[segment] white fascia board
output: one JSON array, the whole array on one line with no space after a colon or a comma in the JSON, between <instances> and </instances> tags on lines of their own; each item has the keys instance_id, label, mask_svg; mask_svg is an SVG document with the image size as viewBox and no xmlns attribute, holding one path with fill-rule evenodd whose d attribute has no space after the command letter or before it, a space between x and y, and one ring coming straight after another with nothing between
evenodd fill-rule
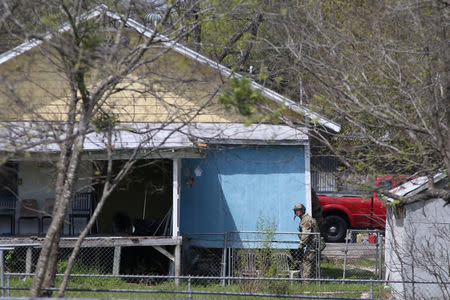
<instances>
[{"instance_id":1,"label":"white fascia board","mask_svg":"<svg viewBox=\"0 0 450 300\"><path fill-rule=\"evenodd\" d=\"M224 144L233 145L279 145L288 146L307 145L309 141L305 140L292 141L290 140L278 140L275 142L270 142L261 140L241 139L227 139L229 140L217 139L212 138L210 139L205 140L205 143L209 144L226 145Z\"/></svg>"},{"instance_id":2,"label":"white fascia board","mask_svg":"<svg viewBox=\"0 0 450 300\"><path fill-rule=\"evenodd\" d=\"M213 140L221 140L225 142L231 140L260 141L270 143L286 142L297 143L303 143L304 141L308 141L309 137L305 132L306 128L292 128L286 125L258 124L254 124L247 126L241 123L191 123L183 127L180 131L190 136L207 142Z\"/></svg>"},{"instance_id":3,"label":"white fascia board","mask_svg":"<svg viewBox=\"0 0 450 300\"><path fill-rule=\"evenodd\" d=\"M41 44L43 40L33 39L14 48L0 55L0 64L2 64L6 62L35 47Z\"/></svg>"},{"instance_id":4,"label":"white fascia board","mask_svg":"<svg viewBox=\"0 0 450 300\"><path fill-rule=\"evenodd\" d=\"M119 150L134 149L138 147L145 149L174 149L195 148L197 143L215 143L222 144L239 142L244 145L254 144L263 145L302 145L308 141L308 136L302 128L294 128L284 125L277 125L263 124L246 126L240 123L174 123L170 124L156 123L122 123L113 133L113 148ZM0 127L0 149L13 149L21 145L30 152L45 153L57 152L60 150L58 145L48 133L52 131L51 125L27 122L12 122ZM106 146L104 134L93 131L86 135L84 146L84 151L104 151ZM59 139L64 139L64 132ZM15 128L12 132L8 127ZM44 142L44 138L49 139Z\"/></svg>"},{"instance_id":5,"label":"white fascia board","mask_svg":"<svg viewBox=\"0 0 450 300\"><path fill-rule=\"evenodd\" d=\"M1 54L0 57L0 65L38 46L44 42L42 41L50 40L55 35L52 33L47 33L42 39L38 39L34 38L8 51ZM86 13L81 16L79 21L84 21L100 15L107 7L104 5L100 5L89 13ZM58 27L57 33L63 33L68 31L71 29L71 25L67 22Z\"/></svg>"}]
</instances>

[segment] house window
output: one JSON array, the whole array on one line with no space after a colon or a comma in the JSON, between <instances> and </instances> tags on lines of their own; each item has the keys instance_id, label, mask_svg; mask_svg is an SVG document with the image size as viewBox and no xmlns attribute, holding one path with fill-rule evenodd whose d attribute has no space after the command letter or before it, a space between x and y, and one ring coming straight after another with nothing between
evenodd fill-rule
<instances>
[{"instance_id":1,"label":"house window","mask_svg":"<svg viewBox=\"0 0 450 300\"><path fill-rule=\"evenodd\" d=\"M338 192L338 184L336 176L337 174L337 162L335 158L330 156L313 156L311 159L311 173L312 187L318 192Z\"/></svg>"},{"instance_id":2,"label":"house window","mask_svg":"<svg viewBox=\"0 0 450 300\"><path fill-rule=\"evenodd\" d=\"M339 162L336 157L328 155L316 156L311 156L311 177L312 187L316 192L329 193L342 193L342 192L354 194L360 194L364 192L360 187L369 182L373 182L366 176L356 175L345 171L343 167Z\"/></svg>"}]
</instances>

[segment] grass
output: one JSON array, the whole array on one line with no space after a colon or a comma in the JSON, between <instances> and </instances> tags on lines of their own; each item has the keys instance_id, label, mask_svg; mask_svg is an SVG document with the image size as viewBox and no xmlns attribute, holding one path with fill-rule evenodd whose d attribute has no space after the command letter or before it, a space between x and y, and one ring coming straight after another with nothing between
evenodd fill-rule
<instances>
[{"instance_id":1,"label":"grass","mask_svg":"<svg viewBox=\"0 0 450 300\"><path fill-rule=\"evenodd\" d=\"M278 281L243 281L224 286L220 285L219 281L204 281L191 284L191 290L201 292L253 293L281 294L321 296L354 297L360 297L370 291L370 284L347 283L344 285L341 283L313 283L305 285L298 282ZM147 279L132 283L119 278L84 278L79 277L72 278L69 284L69 288L92 289L112 289L158 291L187 291L188 289L186 282L182 282L178 286L172 281L167 281L156 283ZM186 299L186 294L162 293L153 294L149 293L87 291L80 292L68 291L65 297L102 298L131 298L160 299L164 298L177 299ZM15 277L10 280L10 287L20 287L29 288L31 284L32 279L28 277ZM251 299L249 298L261 299L261 297L235 296L223 295L225 296L214 295L214 299ZM384 290L382 284L374 284L374 296L379 297L383 296ZM28 291L11 291L11 297L20 297L27 296ZM195 299L210 299L213 295L195 295ZM60 277L55 285L59 286Z\"/></svg>"},{"instance_id":2,"label":"grass","mask_svg":"<svg viewBox=\"0 0 450 300\"><path fill-rule=\"evenodd\" d=\"M367 259L352 259L347 261L345 278L349 279L376 279L375 268L375 261ZM343 270L344 260L342 259L325 258L321 262L321 278L343 278Z\"/></svg>"},{"instance_id":3,"label":"grass","mask_svg":"<svg viewBox=\"0 0 450 300\"><path fill-rule=\"evenodd\" d=\"M66 297L101 298L117 298L174 299L186 299L188 295L172 293L176 291L188 291L187 281L181 281L177 286L173 280L137 279L110 277L81 277L73 276L69 282L68 289L90 289L95 291L66 291ZM218 280L193 280L190 290L205 293L209 292L224 293L252 293L319 296L332 297L349 297L358 298L364 295L370 295L370 283L337 283L331 282L313 283L306 285L299 282L281 281L251 281L241 280L222 286ZM346 278L374 278L374 273L363 269L374 265L374 261L360 259L347 262ZM321 262L321 278L342 278L343 270L343 259L324 258ZM195 299L270 299L270 297L256 297L242 296L194 294ZM20 287L28 289L31 285L32 279L28 277L10 277L10 287ZM73 274L100 274L99 270L87 267L77 263L74 267ZM374 297L385 297L386 295L382 284L373 284ZM9 294L13 297L21 297L29 295L27 290L14 290ZM66 266L66 262L62 261L58 266L58 272L62 273ZM138 293L125 290L134 290L153 291L156 293ZM102 292L97 289L124 290L121 292ZM56 281L56 287L60 284L62 278L58 277Z\"/></svg>"}]
</instances>

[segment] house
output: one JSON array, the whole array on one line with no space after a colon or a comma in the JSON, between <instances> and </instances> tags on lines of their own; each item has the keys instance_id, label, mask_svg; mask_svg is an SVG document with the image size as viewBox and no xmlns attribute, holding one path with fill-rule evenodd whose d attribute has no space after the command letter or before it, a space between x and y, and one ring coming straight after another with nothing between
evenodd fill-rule
<instances>
[{"instance_id":1,"label":"house","mask_svg":"<svg viewBox=\"0 0 450 300\"><path fill-rule=\"evenodd\" d=\"M449 262L450 252L450 208L443 199L438 198L416 201L395 201L389 198L391 205L387 205L386 239L385 248L386 280L397 281L390 284L394 298L408 299L412 298L423 299L446 299L450 296L448 286L450 275L450 267ZM428 180L425 176L412 180L390 191L398 196L405 197L419 195L428 189ZM439 172L434 178L435 186L444 187L448 182L448 176Z\"/></svg>"},{"instance_id":2,"label":"house","mask_svg":"<svg viewBox=\"0 0 450 300\"><path fill-rule=\"evenodd\" d=\"M75 235L85 225L95 205L95 196L101 189L107 147L112 148L117 167L128 159L135 149L139 148L139 163L109 198L93 230L94 235L83 244L88 247L90 241L117 248L114 254L120 256L120 246L153 246L173 261L178 259L182 235L187 233L208 234L221 234L225 232L255 230L259 217L275 222L277 231L295 231L298 225L292 219L292 206L301 201L311 213L311 185L309 139L306 126L291 126L266 123L244 125L241 115L227 111L217 101L217 88L224 85L224 78L240 77L229 69L181 45L160 36L160 42L148 55L164 49L164 55L154 55L150 63L154 69L163 71L164 77L141 78L129 75L121 84L120 89L108 98L102 109L116 116L119 122L113 132L112 143L105 143L105 133L94 130L87 134L74 203L79 196L87 206L82 210L72 205L64 235ZM50 51L41 40L32 40L0 55L0 72L14 71L12 77L18 85L22 97L34 104L38 115L50 122L43 123L33 119L34 114L10 114L3 118L0 146L5 153L14 145L28 145L24 155L14 157L3 167L4 181L8 182L2 192L5 200L12 199L14 212L2 215L1 232L6 234L2 241L18 236L42 234L49 222L41 219L46 200L54 198L55 162L59 152L57 143L51 140L40 144L41 136L32 134L44 128L49 131L58 129L65 121L67 85L49 59L41 56L41 50ZM252 81L251 88L260 90L262 96L286 107L287 113L306 122L311 121L329 131L338 132L341 126L276 93ZM113 23L122 22L120 17L102 6L85 15L86 19L104 18ZM23 218L20 206L24 199L33 199L40 214ZM150 37L153 31L128 18L125 25L130 30ZM206 241L198 246L221 248L223 243L210 243ZM132 239L123 234L130 234L132 223L139 238ZM162 248L175 245L175 257ZM168 237L154 240L154 235ZM6 128L21 128L12 132ZM17 131L28 133L25 137ZM165 83L162 78L172 80ZM61 31L68 30L62 25Z\"/></svg>"}]
</instances>

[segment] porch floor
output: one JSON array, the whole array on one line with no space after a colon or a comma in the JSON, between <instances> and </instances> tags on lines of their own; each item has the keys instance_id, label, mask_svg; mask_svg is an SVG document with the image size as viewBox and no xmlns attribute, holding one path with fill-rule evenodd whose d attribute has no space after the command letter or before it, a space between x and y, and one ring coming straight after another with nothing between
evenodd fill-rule
<instances>
[{"instance_id":1,"label":"porch floor","mask_svg":"<svg viewBox=\"0 0 450 300\"><path fill-rule=\"evenodd\" d=\"M92 247L116 247L139 246L174 246L182 244L182 237L178 236L174 237L170 236L130 236L108 235L90 235L84 239L82 246L87 248ZM0 236L0 243L1 247L27 245L33 244L37 246L43 242L44 237L32 235L28 235L26 236ZM73 248L78 238L73 236L69 237L61 237L60 242L60 248Z\"/></svg>"}]
</instances>

